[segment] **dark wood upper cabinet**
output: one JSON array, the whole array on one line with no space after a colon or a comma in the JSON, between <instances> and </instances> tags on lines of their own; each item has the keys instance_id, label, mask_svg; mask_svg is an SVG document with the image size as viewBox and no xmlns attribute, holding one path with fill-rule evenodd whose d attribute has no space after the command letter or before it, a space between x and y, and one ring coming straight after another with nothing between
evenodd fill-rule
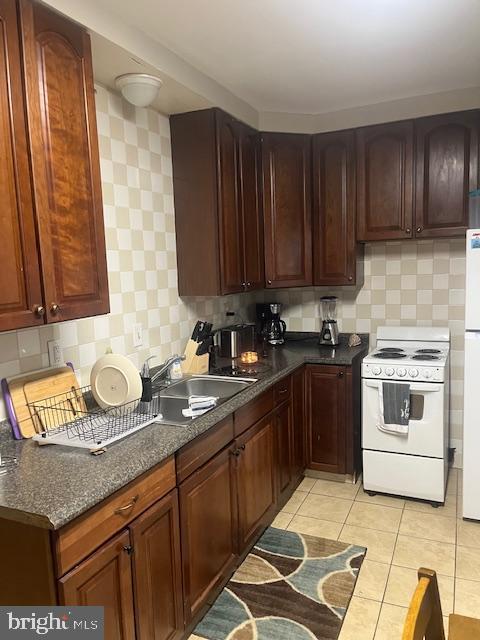
<instances>
[{"instance_id":1,"label":"dark wood upper cabinet","mask_svg":"<svg viewBox=\"0 0 480 640\"><path fill-rule=\"evenodd\" d=\"M59 605L104 606L105 640L135 640L135 632L131 562L129 553L131 548L129 533L125 531L103 545L99 550L59 580Z\"/></svg>"},{"instance_id":2,"label":"dark wood upper cabinet","mask_svg":"<svg viewBox=\"0 0 480 640\"><path fill-rule=\"evenodd\" d=\"M355 218L356 212L355 151L355 131L340 131L338 132L321 134L313 136L313 285L357 285L362 283L362 270L357 275L357 258L362 250L356 242Z\"/></svg>"},{"instance_id":3,"label":"dark wood upper cabinet","mask_svg":"<svg viewBox=\"0 0 480 640\"><path fill-rule=\"evenodd\" d=\"M258 176L259 166L258 133L219 109L208 109L171 116L170 121L171 128L179 291L180 295L219 295L263 288L263 249Z\"/></svg>"},{"instance_id":4,"label":"dark wood upper cabinet","mask_svg":"<svg viewBox=\"0 0 480 640\"><path fill-rule=\"evenodd\" d=\"M177 491L175 490L162 499L136 519L130 526L133 548L134 584L137 636L137 640L175 640L181 637L183 632L183 599L181 565L179 518Z\"/></svg>"},{"instance_id":5,"label":"dark wood upper cabinet","mask_svg":"<svg viewBox=\"0 0 480 640\"><path fill-rule=\"evenodd\" d=\"M244 266L243 280L247 291L264 288L265 281L263 235L263 220L261 207L260 168L260 158L259 137L258 132L240 123L237 126L239 138L241 207L242 211Z\"/></svg>"},{"instance_id":6,"label":"dark wood upper cabinet","mask_svg":"<svg viewBox=\"0 0 480 640\"><path fill-rule=\"evenodd\" d=\"M0 200L1 204L0 231L0 330L13 329L45 323L42 315L43 301L36 244L35 228L28 159L27 136L24 112L24 98L22 85L16 4L15 0L0 0Z\"/></svg>"},{"instance_id":7,"label":"dark wood upper cabinet","mask_svg":"<svg viewBox=\"0 0 480 640\"><path fill-rule=\"evenodd\" d=\"M223 294L240 292L244 290L243 256L243 234L240 201L239 151L238 132L235 120L230 116L218 110L216 117L218 156L218 202L220 254L220 267L221 289Z\"/></svg>"},{"instance_id":8,"label":"dark wood upper cabinet","mask_svg":"<svg viewBox=\"0 0 480 640\"><path fill-rule=\"evenodd\" d=\"M224 581L235 563L237 548L237 507L235 481L235 459L230 449L224 449L181 484L179 489L184 595L184 607L186 623L199 613L207 603L207 599L213 589Z\"/></svg>"},{"instance_id":9,"label":"dark wood upper cabinet","mask_svg":"<svg viewBox=\"0 0 480 640\"><path fill-rule=\"evenodd\" d=\"M311 136L300 134L262 133L262 161L264 213L265 270L267 288L284 287L307 286L312 284L312 250L311 173Z\"/></svg>"},{"instance_id":10,"label":"dark wood upper cabinet","mask_svg":"<svg viewBox=\"0 0 480 640\"><path fill-rule=\"evenodd\" d=\"M235 441L237 448L237 474L238 506L239 520L238 524L239 538L239 551L240 555L249 548L263 528L268 524L275 509L277 492L276 465L274 429L274 417L270 414L253 426Z\"/></svg>"},{"instance_id":11,"label":"dark wood upper cabinet","mask_svg":"<svg viewBox=\"0 0 480 640\"><path fill-rule=\"evenodd\" d=\"M38 218L38 228L47 320L51 322L107 313L109 308L102 200L99 164L90 40L84 29L37 3L21 0L20 5L28 122L36 213Z\"/></svg>"},{"instance_id":12,"label":"dark wood upper cabinet","mask_svg":"<svg viewBox=\"0 0 480 640\"><path fill-rule=\"evenodd\" d=\"M344 368L331 365L308 365L307 370L307 416L308 426L307 449L307 467L316 470L337 473L346 473L346 381Z\"/></svg>"},{"instance_id":13,"label":"dark wood upper cabinet","mask_svg":"<svg viewBox=\"0 0 480 640\"><path fill-rule=\"evenodd\" d=\"M423 118L415 121L416 143L416 187L415 210L415 233L417 237L447 237L464 235L469 225L468 212L468 191L478 188L478 168L480 115L478 111L469 111Z\"/></svg>"},{"instance_id":14,"label":"dark wood upper cabinet","mask_svg":"<svg viewBox=\"0 0 480 640\"><path fill-rule=\"evenodd\" d=\"M410 238L413 234L413 172L414 126L412 121L399 122L362 128L356 131L357 189L357 240L364 241Z\"/></svg>"}]
</instances>

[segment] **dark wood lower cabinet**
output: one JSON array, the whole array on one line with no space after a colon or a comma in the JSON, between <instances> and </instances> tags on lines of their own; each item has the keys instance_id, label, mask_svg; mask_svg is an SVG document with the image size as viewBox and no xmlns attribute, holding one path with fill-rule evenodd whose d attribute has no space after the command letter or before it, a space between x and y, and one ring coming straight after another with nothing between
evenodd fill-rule
<instances>
[{"instance_id":1,"label":"dark wood lower cabinet","mask_svg":"<svg viewBox=\"0 0 480 640\"><path fill-rule=\"evenodd\" d=\"M104 606L105 640L135 640L135 623L133 599L131 558L129 554L131 548L129 531L124 531L103 546L95 553L59 580L59 600L61 605Z\"/></svg>"},{"instance_id":2,"label":"dark wood lower cabinet","mask_svg":"<svg viewBox=\"0 0 480 640\"><path fill-rule=\"evenodd\" d=\"M291 402L285 402L275 410L275 425L276 445L277 467L277 482L278 500L280 507L288 500L293 477L293 466L292 462L293 452L293 442L292 425L291 406Z\"/></svg>"},{"instance_id":3,"label":"dark wood lower cabinet","mask_svg":"<svg viewBox=\"0 0 480 640\"><path fill-rule=\"evenodd\" d=\"M315 470L331 472L342 474L346 472L346 387L345 368L331 365L308 365L307 370L307 418L308 422L307 455L307 467Z\"/></svg>"},{"instance_id":4,"label":"dark wood lower cabinet","mask_svg":"<svg viewBox=\"0 0 480 640\"><path fill-rule=\"evenodd\" d=\"M276 496L276 485L274 439L274 417L270 414L251 428L236 441L238 454L237 461L237 479L239 522L239 550L241 554L249 548L263 528L267 525L272 518L275 510Z\"/></svg>"},{"instance_id":5,"label":"dark wood lower cabinet","mask_svg":"<svg viewBox=\"0 0 480 640\"><path fill-rule=\"evenodd\" d=\"M182 483L179 490L180 502L181 541L182 551L185 619L187 623L203 609L211 592L228 577L235 563L237 548L237 508L235 484L235 458L232 447L223 450Z\"/></svg>"},{"instance_id":6,"label":"dark wood lower cabinet","mask_svg":"<svg viewBox=\"0 0 480 640\"><path fill-rule=\"evenodd\" d=\"M306 424L305 417L305 368L303 367L292 374L292 433L293 431L292 442L293 449L292 458L292 470L294 483L302 476L305 469L305 428Z\"/></svg>"},{"instance_id":7,"label":"dark wood lower cabinet","mask_svg":"<svg viewBox=\"0 0 480 640\"><path fill-rule=\"evenodd\" d=\"M137 640L174 640L181 637L184 628L179 519L177 491L174 490L135 520L130 527L133 548L134 586L137 636Z\"/></svg>"}]
</instances>

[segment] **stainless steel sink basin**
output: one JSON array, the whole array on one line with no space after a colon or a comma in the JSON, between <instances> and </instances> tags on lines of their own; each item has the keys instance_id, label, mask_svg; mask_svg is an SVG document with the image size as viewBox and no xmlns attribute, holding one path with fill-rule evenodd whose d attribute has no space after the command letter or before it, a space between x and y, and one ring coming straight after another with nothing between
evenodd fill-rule
<instances>
[{"instance_id":1,"label":"stainless steel sink basin","mask_svg":"<svg viewBox=\"0 0 480 640\"><path fill-rule=\"evenodd\" d=\"M206 376L193 376L180 381L171 385L161 393L171 396L187 398L193 395L198 396L211 396L216 397L222 400L227 399L256 382L256 379L244 378L230 378L226 377L205 375Z\"/></svg>"},{"instance_id":2,"label":"stainless steel sink basin","mask_svg":"<svg viewBox=\"0 0 480 640\"><path fill-rule=\"evenodd\" d=\"M158 413L159 415L156 422L163 424L179 425L182 426L191 422L192 418L183 416L182 410L188 408L188 399L176 397L168 397L163 395L161 396L155 396L150 404L149 409L152 413Z\"/></svg>"}]
</instances>

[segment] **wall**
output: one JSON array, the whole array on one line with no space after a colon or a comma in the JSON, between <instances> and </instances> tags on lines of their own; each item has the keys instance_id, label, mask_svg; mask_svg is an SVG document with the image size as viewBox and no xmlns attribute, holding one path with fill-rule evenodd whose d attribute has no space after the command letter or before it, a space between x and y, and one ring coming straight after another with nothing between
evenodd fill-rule
<instances>
[{"instance_id":1,"label":"wall","mask_svg":"<svg viewBox=\"0 0 480 640\"><path fill-rule=\"evenodd\" d=\"M150 110L131 107L116 95L97 85L96 98L109 279L111 312L108 316L99 316L50 326L0 334L0 378L49 366L47 342L54 338L60 340L65 361L73 361L82 384L89 384L90 367L109 345L117 353L125 354L139 367L148 355L156 355L158 364L173 353L182 352L197 317L220 325L225 319L225 310L245 309L253 297L249 294L216 298L178 298L174 225L173 192L169 122L168 118ZM132 325L139 322L143 325L143 347L133 348ZM0 420L5 416L3 401L0 401Z\"/></svg>"},{"instance_id":2,"label":"wall","mask_svg":"<svg viewBox=\"0 0 480 640\"><path fill-rule=\"evenodd\" d=\"M365 246L365 282L362 290L354 290L327 288L293 289L279 291L268 296L268 301L278 301L284 304L283 316L289 329L299 331L319 331L321 323L319 305L321 295L332 294L339 296L338 319L340 331L351 332L368 332L373 345L375 340L378 326L385 324L392 325L449 326L451 333L451 408L450 413L451 435L451 446L457 447L456 466L461 466L463 419L464 300L465 296L465 241L461 239L373 243Z\"/></svg>"}]
</instances>

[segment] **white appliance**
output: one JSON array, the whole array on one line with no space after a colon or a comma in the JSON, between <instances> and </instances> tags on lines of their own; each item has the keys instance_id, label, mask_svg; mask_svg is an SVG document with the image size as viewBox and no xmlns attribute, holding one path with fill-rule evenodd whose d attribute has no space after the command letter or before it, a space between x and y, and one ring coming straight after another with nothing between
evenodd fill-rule
<instances>
[{"instance_id":1,"label":"white appliance","mask_svg":"<svg viewBox=\"0 0 480 640\"><path fill-rule=\"evenodd\" d=\"M463 445L463 517L480 520L480 361L480 229L467 231L466 258L466 288L465 311L465 358L464 381L464 422Z\"/></svg>"},{"instance_id":2,"label":"white appliance","mask_svg":"<svg viewBox=\"0 0 480 640\"><path fill-rule=\"evenodd\" d=\"M366 491L372 493L378 492L424 499L436 504L444 502L448 470L449 432L449 360L450 332L448 328L410 327L388 327L378 328L376 348L365 357L362 364L362 423L363 483ZM380 395L385 380L393 384L410 383L410 415L407 434L387 432L381 429Z\"/></svg>"}]
</instances>

